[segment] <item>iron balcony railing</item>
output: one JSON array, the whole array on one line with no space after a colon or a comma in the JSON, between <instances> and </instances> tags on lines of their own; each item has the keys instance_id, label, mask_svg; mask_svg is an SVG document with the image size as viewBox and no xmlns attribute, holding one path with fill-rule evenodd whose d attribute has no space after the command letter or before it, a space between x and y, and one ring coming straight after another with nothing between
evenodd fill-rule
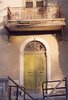
<instances>
[{"instance_id":1,"label":"iron balcony railing","mask_svg":"<svg viewBox=\"0 0 68 100\"><path fill-rule=\"evenodd\" d=\"M53 18L51 19L55 18L59 18L60 16L60 8L57 6L47 6L49 7L44 8L46 7L36 8L29 8L15 7L8 7L7 10L7 20L24 20L37 19L49 19Z\"/></svg>"},{"instance_id":2,"label":"iron balcony railing","mask_svg":"<svg viewBox=\"0 0 68 100\"><path fill-rule=\"evenodd\" d=\"M7 16L4 17L4 21L2 22L4 22L4 26L7 30L12 31L46 31L53 30L51 31L56 30L62 30L65 25L65 18L61 18L60 13L60 7L59 7L55 5L56 6L48 6L45 8L46 7L36 8L29 8L15 7L8 7L7 10Z\"/></svg>"}]
</instances>

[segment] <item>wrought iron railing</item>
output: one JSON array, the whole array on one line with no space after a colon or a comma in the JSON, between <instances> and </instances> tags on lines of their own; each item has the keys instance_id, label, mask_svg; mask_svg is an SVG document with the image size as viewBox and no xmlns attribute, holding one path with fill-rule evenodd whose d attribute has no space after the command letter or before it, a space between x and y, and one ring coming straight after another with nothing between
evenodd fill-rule
<instances>
[{"instance_id":1,"label":"wrought iron railing","mask_svg":"<svg viewBox=\"0 0 68 100\"><path fill-rule=\"evenodd\" d=\"M55 18L59 18L60 16L60 8L57 6L48 6L47 8L43 7L39 8L29 8L15 7L8 7L7 10L7 20L24 20L37 19L49 19L53 18L51 19Z\"/></svg>"},{"instance_id":2,"label":"wrought iron railing","mask_svg":"<svg viewBox=\"0 0 68 100\"><path fill-rule=\"evenodd\" d=\"M51 96L52 97L64 97L62 96L66 97L66 100L67 100L67 77L66 77L61 80L50 81L44 82L42 84L43 96L43 100L45 100L46 97L48 100L49 100ZM49 87L49 83L51 85L57 84L56 85L53 89L53 87ZM46 85L46 83L47 83L47 84Z\"/></svg>"},{"instance_id":3,"label":"wrought iron railing","mask_svg":"<svg viewBox=\"0 0 68 100\"><path fill-rule=\"evenodd\" d=\"M67 77L66 77L61 80L50 81L44 82L42 84L42 88L43 92L42 90L43 94L43 100L45 100L47 97L47 100L49 100L51 96L52 97L63 97L63 95L66 99L67 100L67 94L68 96L67 91L68 93L67 88ZM12 89L16 88L14 89L16 89L15 92L16 90L15 95L16 96L15 100L19 100L19 95L22 95L20 93L20 89L22 94L23 92L23 98L22 96L23 100L26 100L26 94L30 99L31 100L39 100L34 98L30 95L30 94L26 92L25 88L23 86L19 86L14 80L9 77L8 76L9 80L15 85L9 85L9 100L12 100ZM55 87L52 87L52 85L55 85ZM50 83L50 87L49 85ZM46 85L46 83L47 83L47 84Z\"/></svg>"},{"instance_id":4,"label":"wrought iron railing","mask_svg":"<svg viewBox=\"0 0 68 100\"><path fill-rule=\"evenodd\" d=\"M22 99L25 100L26 100L26 94L30 99L31 100L35 100L30 94L26 92L25 88L23 86L19 86L13 79L8 76L8 79L15 85L9 85L9 91L8 89L9 93L9 100L12 100L12 89L15 88L16 88L16 95L14 96L16 96L15 100L19 100L19 90L22 90L20 91L24 94L23 95Z\"/></svg>"}]
</instances>

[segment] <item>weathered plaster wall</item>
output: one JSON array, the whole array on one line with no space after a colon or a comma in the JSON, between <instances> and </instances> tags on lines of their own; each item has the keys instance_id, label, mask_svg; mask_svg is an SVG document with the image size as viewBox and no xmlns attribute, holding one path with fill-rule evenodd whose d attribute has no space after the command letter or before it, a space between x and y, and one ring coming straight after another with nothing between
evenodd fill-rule
<instances>
[{"instance_id":1,"label":"weathered plaster wall","mask_svg":"<svg viewBox=\"0 0 68 100\"><path fill-rule=\"evenodd\" d=\"M3 76L1 77L9 76L13 77L17 79L19 79L19 73L18 75L19 71L19 54L16 46L15 46L13 43L10 47L5 36L0 36L0 77Z\"/></svg>"},{"instance_id":2,"label":"weathered plaster wall","mask_svg":"<svg viewBox=\"0 0 68 100\"><path fill-rule=\"evenodd\" d=\"M65 18L66 24L66 25L63 32L62 37L62 41L58 41L59 51L59 59L60 67L65 76L68 75L68 0L54 0L57 1L61 8L61 16Z\"/></svg>"},{"instance_id":3,"label":"weathered plaster wall","mask_svg":"<svg viewBox=\"0 0 68 100\"><path fill-rule=\"evenodd\" d=\"M0 76L8 76L8 75L12 77L16 80L19 80L20 74L20 48L24 41L32 37L36 37L40 38L44 40L48 43L50 50L51 65L51 79L57 79L62 77L63 75L63 73L60 67L59 62L59 52L58 43L56 39L56 37L54 37L54 36L50 34L51 35L36 35L22 36L11 36L10 38L11 42L9 43L7 38L5 34L4 36L3 33L0 37L0 53L1 51L0 56L0 67L1 65L0 70Z\"/></svg>"},{"instance_id":4,"label":"weathered plaster wall","mask_svg":"<svg viewBox=\"0 0 68 100\"><path fill-rule=\"evenodd\" d=\"M66 18L66 26L63 32L62 37L62 41L59 39L58 41L58 37L56 38L52 35L36 35L36 37L38 37L42 38L46 41L47 41L50 47L51 55L51 75L52 79L57 79L55 78L59 79L65 75L68 75L68 10L67 12L68 8L68 0L50 0L53 1L57 1L58 3L61 7L61 16ZM4 35L2 34L6 32L4 31L2 32L0 32L1 33L0 38L0 76L8 76L8 75L12 77L17 80L19 79L20 69L19 71L20 67L19 69L20 65L20 47L25 40L33 36L34 35L30 36L32 35L28 36L11 36L11 43L10 47L5 33ZM13 6L15 6L14 4Z\"/></svg>"}]
</instances>

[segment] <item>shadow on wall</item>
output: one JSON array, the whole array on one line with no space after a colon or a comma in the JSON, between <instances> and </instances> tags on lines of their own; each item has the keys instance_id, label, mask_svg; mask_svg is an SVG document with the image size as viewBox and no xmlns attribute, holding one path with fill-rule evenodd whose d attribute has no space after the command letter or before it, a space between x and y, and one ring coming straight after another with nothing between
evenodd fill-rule
<instances>
[{"instance_id":1,"label":"shadow on wall","mask_svg":"<svg viewBox=\"0 0 68 100\"><path fill-rule=\"evenodd\" d=\"M68 41L66 39L66 42L63 38L61 39L56 38L58 39L57 42L58 40L58 45L59 57L59 64L60 68L62 71L64 76L68 75Z\"/></svg>"},{"instance_id":2,"label":"shadow on wall","mask_svg":"<svg viewBox=\"0 0 68 100\"><path fill-rule=\"evenodd\" d=\"M5 28L1 28L0 31L0 35L4 41L5 40L7 43L8 41L8 32Z\"/></svg>"},{"instance_id":3,"label":"shadow on wall","mask_svg":"<svg viewBox=\"0 0 68 100\"><path fill-rule=\"evenodd\" d=\"M59 56L59 60L60 68L65 76L68 75L68 10L67 12L68 8L68 4L67 6L68 2L68 0L63 0L63 3L62 0L57 0L58 3L61 7L61 17L65 18L66 24L65 28L64 28L63 32L57 35L58 46ZM62 35L61 36L61 34L62 34Z\"/></svg>"}]
</instances>

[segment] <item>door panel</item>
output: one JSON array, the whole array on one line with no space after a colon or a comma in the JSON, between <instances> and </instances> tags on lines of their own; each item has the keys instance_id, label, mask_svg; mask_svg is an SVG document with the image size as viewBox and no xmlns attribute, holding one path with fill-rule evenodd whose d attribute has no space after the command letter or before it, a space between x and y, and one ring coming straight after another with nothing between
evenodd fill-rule
<instances>
[{"instance_id":1,"label":"door panel","mask_svg":"<svg viewBox=\"0 0 68 100\"><path fill-rule=\"evenodd\" d=\"M24 58L24 85L27 91L30 92L31 91L35 91L34 88L35 90L35 85L34 72L34 55L29 53L25 53Z\"/></svg>"},{"instance_id":2,"label":"door panel","mask_svg":"<svg viewBox=\"0 0 68 100\"><path fill-rule=\"evenodd\" d=\"M46 63L45 56L43 52L35 52L35 68L36 70L35 71L36 75L35 73L36 77L36 92L38 92L38 93L42 91L42 82L45 81L46 77L46 72L45 74L46 70Z\"/></svg>"},{"instance_id":3,"label":"door panel","mask_svg":"<svg viewBox=\"0 0 68 100\"><path fill-rule=\"evenodd\" d=\"M42 82L46 80L46 58L43 52L28 52L26 53L25 51L24 60L24 85L27 91L29 92L36 93L40 93L42 90Z\"/></svg>"}]
</instances>

